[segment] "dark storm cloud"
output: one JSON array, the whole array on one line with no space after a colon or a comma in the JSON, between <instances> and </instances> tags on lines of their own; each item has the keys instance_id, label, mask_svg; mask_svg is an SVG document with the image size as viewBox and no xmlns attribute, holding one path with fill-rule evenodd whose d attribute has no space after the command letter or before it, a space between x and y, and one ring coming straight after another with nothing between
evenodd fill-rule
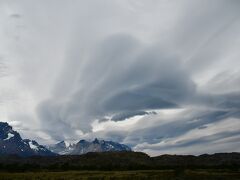
<instances>
[{"instance_id":1,"label":"dark storm cloud","mask_svg":"<svg viewBox=\"0 0 240 180\"><path fill-rule=\"evenodd\" d=\"M116 114L110 119L113 121L119 121L127 119L135 116L138 116L141 115L139 116L152 114L157 114L156 112L152 111L153 112L139 111L127 111L122 113Z\"/></svg>"},{"instance_id":2,"label":"dark storm cloud","mask_svg":"<svg viewBox=\"0 0 240 180\"><path fill-rule=\"evenodd\" d=\"M73 48L70 52L70 56L66 61L64 67L54 90L54 95L51 100L57 103L49 109L56 117L71 127L76 127L84 132L90 132L93 120L100 119L99 123L105 122L109 119L105 116L110 116L112 121L120 121L138 115L144 115L146 111L160 109L185 108L183 107L194 106L196 111L187 119L180 117L178 120L162 125L155 124L153 128L135 130L124 137L124 133L118 133L110 138L120 139L125 142L135 147L138 143L157 143L166 138L176 138L196 128L201 129L205 124L217 122L234 114L230 109L240 107L237 96L231 93L214 94L218 84L213 87L210 92L206 92L196 91L197 84L193 80L193 74L200 72L210 65L214 65L224 53L224 49L227 51L223 42L230 35L229 27L234 27L239 14L236 10L237 6L232 3L226 3L226 1L220 1L217 6L213 2L199 5L200 2L186 4L186 10L177 23L177 28L174 28L173 37L175 38L169 43L174 45L166 48L164 43L155 43L147 45L138 38L129 34L119 34L108 36L91 49L90 55L86 56L81 44ZM48 109L48 103L44 102L40 107L40 118ZM202 112L198 107L204 107L215 108L215 110ZM44 124L50 121L58 122L49 118L41 118ZM102 132L98 136L109 137L107 132ZM202 120L190 122L198 117ZM180 56L176 55L175 51L179 52Z\"/></svg>"},{"instance_id":3,"label":"dark storm cloud","mask_svg":"<svg viewBox=\"0 0 240 180\"><path fill-rule=\"evenodd\" d=\"M89 131L91 121L106 116L113 116L120 113L122 114L132 112L132 113L142 111L166 108L175 108L189 99L195 92L195 85L191 80L186 70L182 67L178 58L168 54L159 46L147 47L141 45L139 41L128 35L116 35L106 39L100 44L88 60L82 72L78 72L78 68L74 71L70 65L72 72L82 81L78 81L73 94L67 94L67 100L59 103L55 100L51 100L58 103L49 110L49 108L47 104L41 106L42 110L39 111L41 116L41 112L45 112L45 108L60 119L64 119L66 122L77 124L82 131ZM80 63L78 58L72 60L75 64ZM57 91L62 93L62 88ZM58 97L57 98L63 99L66 97ZM63 91L65 90L63 86Z\"/></svg>"},{"instance_id":4,"label":"dark storm cloud","mask_svg":"<svg viewBox=\"0 0 240 180\"><path fill-rule=\"evenodd\" d=\"M171 50L167 50L158 44L147 47L130 35L116 35L111 37L107 37L96 49L91 51L90 59L86 59L80 52L82 51L75 48L71 53L70 59L68 59L59 84L65 84L63 87L55 89L55 93L67 97L68 105L58 105L63 109L64 119L72 123L76 121L80 128L89 130L89 125L86 121L108 115L112 115L129 111L143 111L151 109L171 108L175 108L183 105L185 101L191 104L191 99L195 94L195 86L188 71L199 69L203 66L197 63L210 62L211 55L204 51L198 56L201 60L194 59L186 62L189 69L184 68L180 59L173 54ZM200 2L194 3L189 3L186 7L186 14L183 14L182 20L178 22L179 28L175 33L178 47L181 51L186 49L195 51L192 47L201 47L200 43L210 43L208 50L212 49L211 43L215 44L216 32L228 32L221 28L229 23L229 19L236 19L237 13L235 4L222 1L216 7L214 3L200 5L199 9L196 8ZM228 9L225 13L221 13L227 8ZM189 13L193 16L187 17Z\"/></svg>"}]
</instances>

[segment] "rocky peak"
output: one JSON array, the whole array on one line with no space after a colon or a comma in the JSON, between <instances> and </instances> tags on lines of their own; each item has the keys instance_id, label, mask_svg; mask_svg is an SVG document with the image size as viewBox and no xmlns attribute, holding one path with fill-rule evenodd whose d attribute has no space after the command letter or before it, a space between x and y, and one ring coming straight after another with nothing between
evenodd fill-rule
<instances>
[{"instance_id":1,"label":"rocky peak","mask_svg":"<svg viewBox=\"0 0 240 180\"><path fill-rule=\"evenodd\" d=\"M14 154L22 156L31 156L36 155L49 156L56 155L56 154L50 151L43 146L38 144L37 142L32 140L26 139L23 140L18 132L13 130L13 129L9 124L4 122L0 122L0 154L5 154L3 155L10 154Z\"/></svg>"},{"instance_id":2,"label":"rocky peak","mask_svg":"<svg viewBox=\"0 0 240 180\"><path fill-rule=\"evenodd\" d=\"M92 143L97 144L99 144L100 143L98 139L96 137Z\"/></svg>"},{"instance_id":3,"label":"rocky peak","mask_svg":"<svg viewBox=\"0 0 240 180\"><path fill-rule=\"evenodd\" d=\"M77 141L79 142L68 147L59 146L63 141L60 142L54 145L48 147L53 151L53 152L61 154L71 154L75 155L80 154L84 154L90 152L98 152L117 151L131 151L131 148L123 144L120 144L116 142L110 141L100 140L96 138L92 141L88 141L84 140Z\"/></svg>"}]
</instances>

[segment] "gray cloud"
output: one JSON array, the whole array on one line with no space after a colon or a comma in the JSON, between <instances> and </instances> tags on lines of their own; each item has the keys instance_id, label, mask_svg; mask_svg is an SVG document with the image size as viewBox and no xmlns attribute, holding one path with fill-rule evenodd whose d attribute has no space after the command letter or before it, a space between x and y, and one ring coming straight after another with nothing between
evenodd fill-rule
<instances>
[{"instance_id":1,"label":"gray cloud","mask_svg":"<svg viewBox=\"0 0 240 180\"><path fill-rule=\"evenodd\" d=\"M10 17L13 18L17 18L15 19L21 18L21 14L16 14L18 13L14 14L11 14Z\"/></svg>"},{"instance_id":2,"label":"gray cloud","mask_svg":"<svg viewBox=\"0 0 240 180\"><path fill-rule=\"evenodd\" d=\"M239 138L239 128L229 132L228 127L234 128L239 120L240 94L239 48L240 42L239 33L240 27L239 0L227 0L197 1L183 0L180 4L177 0L169 1L149 1L107 0L73 1L59 0L33 2L29 0L17 1L0 1L0 37L3 43L0 47L0 54L4 54L4 61L0 58L0 103L0 118L20 123L24 133L34 135L44 134L47 140L55 141L65 139L93 138L97 137L127 143L137 150L142 150L152 154L167 153L200 153L200 146L205 145L201 153L207 152L238 150L237 146L232 143ZM6 101L6 97L12 100ZM210 146L211 142L215 145Z\"/></svg>"},{"instance_id":3,"label":"gray cloud","mask_svg":"<svg viewBox=\"0 0 240 180\"><path fill-rule=\"evenodd\" d=\"M3 60L4 58L0 56L0 78L8 75L8 66L7 66L5 61Z\"/></svg>"},{"instance_id":4,"label":"gray cloud","mask_svg":"<svg viewBox=\"0 0 240 180\"><path fill-rule=\"evenodd\" d=\"M119 121L127 119L135 116L139 116L140 114L140 116L145 115L154 114L156 115L157 113L153 111L152 112L140 111L127 111L122 113L116 114L110 119L113 121Z\"/></svg>"},{"instance_id":5,"label":"gray cloud","mask_svg":"<svg viewBox=\"0 0 240 180\"><path fill-rule=\"evenodd\" d=\"M123 113L142 111L166 108L175 108L179 106L183 103L195 93L195 85L191 80L177 58L166 54L161 48L153 47L142 47L138 41L128 35L116 35L103 41L89 59L82 72L75 71L76 79L80 78L81 81L76 81L74 92L66 94L62 97L57 97L51 101L56 103L52 108L47 105L45 101L41 107L40 114L45 113L45 109L66 122L77 124L82 131L90 130L89 126L92 121L101 117ZM57 89L54 91L62 93L62 89ZM78 58L71 61L80 63ZM66 84L64 78L62 84ZM50 118L44 118L48 122Z\"/></svg>"},{"instance_id":6,"label":"gray cloud","mask_svg":"<svg viewBox=\"0 0 240 180\"><path fill-rule=\"evenodd\" d=\"M147 128L144 127L136 130L132 132L130 132L124 141L134 146L140 143L149 142L147 143L152 144L157 143L165 139L172 138L176 138L190 131L211 123L216 123L230 117L235 117L233 116L237 113L235 112L219 111L200 111L196 113L196 111L192 111L194 112L183 112L187 114L189 114L187 118L180 117L176 118L176 120L162 124L154 124L154 126L151 126Z\"/></svg>"}]
</instances>

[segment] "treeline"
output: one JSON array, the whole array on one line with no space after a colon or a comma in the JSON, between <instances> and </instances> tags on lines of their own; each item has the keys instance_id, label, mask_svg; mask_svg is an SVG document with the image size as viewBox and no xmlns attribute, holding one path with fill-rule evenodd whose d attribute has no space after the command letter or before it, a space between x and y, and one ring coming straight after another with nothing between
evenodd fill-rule
<instances>
[{"instance_id":1,"label":"treeline","mask_svg":"<svg viewBox=\"0 0 240 180\"><path fill-rule=\"evenodd\" d=\"M51 157L45 157L37 156L29 157L25 158L13 155L11 156L0 156L0 171L18 172L35 171L57 171L80 170L143 170L166 169L182 169L186 168L190 169L199 168L203 169L206 168L223 169L227 169L240 170L240 153L222 153L211 155L192 156L172 155L165 155L154 157L150 157L146 154L139 152L104 152L100 153L88 153L84 155L59 156Z\"/></svg>"}]
</instances>

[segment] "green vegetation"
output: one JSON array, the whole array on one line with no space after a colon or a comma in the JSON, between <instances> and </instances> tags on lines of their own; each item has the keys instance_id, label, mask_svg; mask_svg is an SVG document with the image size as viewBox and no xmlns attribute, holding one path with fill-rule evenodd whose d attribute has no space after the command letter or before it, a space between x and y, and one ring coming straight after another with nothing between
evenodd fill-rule
<instances>
[{"instance_id":1,"label":"green vegetation","mask_svg":"<svg viewBox=\"0 0 240 180\"><path fill-rule=\"evenodd\" d=\"M19 180L17 179L26 180L30 180L34 179L39 180L65 180L72 179L70 180L85 179L145 179L168 180L240 180L240 174L239 172L224 170L153 170L145 171L140 171L77 171L55 172L36 172L14 173L0 173L0 180Z\"/></svg>"}]
</instances>

